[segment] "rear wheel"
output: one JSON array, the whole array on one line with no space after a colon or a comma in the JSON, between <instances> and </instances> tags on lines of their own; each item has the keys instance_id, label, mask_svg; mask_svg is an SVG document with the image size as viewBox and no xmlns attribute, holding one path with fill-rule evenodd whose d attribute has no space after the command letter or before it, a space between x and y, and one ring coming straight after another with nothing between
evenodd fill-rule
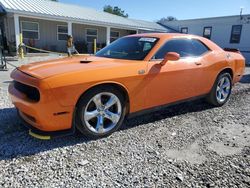
<instances>
[{"instance_id":1,"label":"rear wheel","mask_svg":"<svg viewBox=\"0 0 250 188\"><path fill-rule=\"evenodd\" d=\"M230 74L228 73L221 73L216 80L212 89L210 93L207 98L207 101L211 104L215 106L223 106L228 100L231 94L232 86L232 79Z\"/></svg>"},{"instance_id":2,"label":"rear wheel","mask_svg":"<svg viewBox=\"0 0 250 188\"><path fill-rule=\"evenodd\" d=\"M123 96L118 90L113 87L109 86L102 86L89 91L89 92L80 99L77 108L76 121L76 125L79 131L88 137L93 138L99 138L107 136L111 134L120 128L124 120L126 110L125 101Z\"/></svg>"}]
</instances>

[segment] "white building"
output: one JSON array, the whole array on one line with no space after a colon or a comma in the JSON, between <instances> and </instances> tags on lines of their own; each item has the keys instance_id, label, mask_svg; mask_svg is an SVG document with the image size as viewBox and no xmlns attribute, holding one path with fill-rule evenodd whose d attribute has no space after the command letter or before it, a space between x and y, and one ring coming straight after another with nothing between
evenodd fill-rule
<instances>
[{"instance_id":1,"label":"white building","mask_svg":"<svg viewBox=\"0 0 250 188\"><path fill-rule=\"evenodd\" d=\"M0 28L5 38L7 44L5 45L10 51L17 49L20 43L19 36L21 32L23 35L25 44L38 48L55 51L66 51L66 40L68 35L72 35L75 40L75 45L79 52L84 52L93 53L93 42L95 38L97 41L97 46L101 48L120 37L132 34L146 32L169 32L169 30L155 22L125 18L93 9L70 4L66 4L47 0L0 0Z\"/></svg>"},{"instance_id":2,"label":"white building","mask_svg":"<svg viewBox=\"0 0 250 188\"><path fill-rule=\"evenodd\" d=\"M184 20L172 21L161 23L183 33L188 33L203 36L209 38L223 48L236 48L240 50L247 60L247 63L250 64L250 15L243 15L241 16L240 15L236 16L216 17L210 18L196 19Z\"/></svg>"}]
</instances>

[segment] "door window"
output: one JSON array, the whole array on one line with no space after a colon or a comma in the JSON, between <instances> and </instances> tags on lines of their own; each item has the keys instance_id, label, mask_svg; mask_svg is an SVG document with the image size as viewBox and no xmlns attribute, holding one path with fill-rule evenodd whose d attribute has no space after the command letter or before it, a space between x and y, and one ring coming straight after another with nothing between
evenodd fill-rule
<instances>
[{"instance_id":1,"label":"door window","mask_svg":"<svg viewBox=\"0 0 250 188\"><path fill-rule=\"evenodd\" d=\"M194 39L174 39L165 43L162 48L158 51L154 57L154 59L164 59L165 54L169 52L175 52L179 54L181 58L190 57L196 57L200 56L209 51L208 47L206 46L198 40Z\"/></svg>"},{"instance_id":2,"label":"door window","mask_svg":"<svg viewBox=\"0 0 250 188\"><path fill-rule=\"evenodd\" d=\"M87 29L86 32L86 39L87 43L94 43L95 38L97 41L98 31L97 29Z\"/></svg>"}]
</instances>

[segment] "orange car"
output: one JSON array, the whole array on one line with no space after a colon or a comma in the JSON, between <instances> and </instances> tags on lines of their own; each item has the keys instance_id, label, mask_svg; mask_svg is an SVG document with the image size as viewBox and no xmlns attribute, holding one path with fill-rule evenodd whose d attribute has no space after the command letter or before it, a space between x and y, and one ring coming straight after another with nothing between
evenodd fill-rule
<instances>
[{"instance_id":1,"label":"orange car","mask_svg":"<svg viewBox=\"0 0 250 188\"><path fill-rule=\"evenodd\" d=\"M231 93L232 85L240 80L244 72L245 66L245 60L238 50L230 49L222 49L209 40L198 36L179 34L168 34L141 34L124 37L114 42L100 51L95 56L80 56L24 65L12 72L13 83L8 88L13 102L23 120L29 124L31 135L44 139L72 133L76 128L88 137L97 138L109 135L120 128L126 116L136 113L155 109L178 102L206 96L208 102L216 106L221 106L227 102Z\"/></svg>"}]
</instances>

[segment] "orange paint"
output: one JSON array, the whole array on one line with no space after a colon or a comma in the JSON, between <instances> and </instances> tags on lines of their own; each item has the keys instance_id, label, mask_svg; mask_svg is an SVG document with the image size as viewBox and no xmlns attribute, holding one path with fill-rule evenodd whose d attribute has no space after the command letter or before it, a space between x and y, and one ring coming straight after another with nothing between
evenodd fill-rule
<instances>
[{"instance_id":1,"label":"orange paint","mask_svg":"<svg viewBox=\"0 0 250 188\"><path fill-rule=\"evenodd\" d=\"M38 129L45 131L53 131L66 130L72 127L73 114L78 100L86 91L95 86L108 83L116 84L123 88L128 94L130 109L129 113L137 112L145 109L186 99L197 96L204 95L209 93L219 73L227 68L231 69L233 73L233 83L238 82L244 73L245 61L243 57L240 53L226 52L209 40L198 36L179 34L140 34L135 36L160 38L158 42L144 60L140 61L127 60L103 58L92 56L79 56L43 62L33 63L28 65L24 65L12 72L11 77L16 81L38 89L40 94L40 101L32 101L24 94L16 89L12 83L9 87L9 91L13 103L20 112L21 117L27 122ZM212 50L202 56L197 58L190 58L180 59L176 61L168 61L164 66L160 65L161 61L151 60L154 55L165 42L174 38L193 38L199 40L208 46ZM230 59L226 57L230 53Z\"/></svg>"}]
</instances>

